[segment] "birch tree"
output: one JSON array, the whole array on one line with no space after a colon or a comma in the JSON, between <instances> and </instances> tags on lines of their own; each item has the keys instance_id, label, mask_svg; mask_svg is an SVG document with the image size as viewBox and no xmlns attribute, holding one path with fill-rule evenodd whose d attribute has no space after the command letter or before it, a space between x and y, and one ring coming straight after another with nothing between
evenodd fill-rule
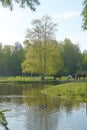
<instances>
[{"instance_id":1,"label":"birch tree","mask_svg":"<svg viewBox=\"0 0 87 130\"><path fill-rule=\"evenodd\" d=\"M22 65L23 72L29 71L36 72L40 73L42 75L42 79L44 79L44 75L47 74L55 73L55 71L60 68L61 65L60 64L62 64L62 61L60 57L59 58L60 53L60 49L58 44L55 39L55 32L57 29L56 30L57 24L53 22L52 22L51 18L47 16L43 16L41 20L35 20L32 22L33 26L32 29L28 29L27 32L26 37L29 41L30 44L31 42L30 48L29 46L29 50L26 55L26 59ZM58 67L58 63L59 65L59 68ZM60 58L60 63L59 61ZM54 60L55 58L55 62ZM54 69L55 67L56 69Z\"/></svg>"}]
</instances>

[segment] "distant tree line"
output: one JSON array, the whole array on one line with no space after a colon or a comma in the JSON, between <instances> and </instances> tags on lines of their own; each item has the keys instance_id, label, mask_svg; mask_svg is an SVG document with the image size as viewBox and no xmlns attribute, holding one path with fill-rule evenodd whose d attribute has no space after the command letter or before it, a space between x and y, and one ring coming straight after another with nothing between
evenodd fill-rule
<instances>
[{"instance_id":1,"label":"distant tree line","mask_svg":"<svg viewBox=\"0 0 87 130\"><path fill-rule=\"evenodd\" d=\"M0 43L0 75L3 76L12 76L21 75L22 73L21 63L23 62L24 58L25 52L21 44L19 43L15 43L15 45L14 46L10 45L8 45L2 46L2 43Z\"/></svg>"},{"instance_id":2,"label":"distant tree line","mask_svg":"<svg viewBox=\"0 0 87 130\"><path fill-rule=\"evenodd\" d=\"M81 52L78 44L73 44L71 40L66 38L65 40L60 42L56 40L55 35L56 28L57 24L53 22L51 18L49 16L45 16L40 19L36 19L32 21L32 28L27 30L26 35L26 37L22 45L21 43L17 42L13 45L8 45L2 46L2 43L0 43L0 76L13 76L32 75L40 75L43 80L44 78L44 76L47 75L52 75L57 74L66 75L80 73L87 73L87 51Z\"/></svg>"},{"instance_id":3,"label":"distant tree line","mask_svg":"<svg viewBox=\"0 0 87 130\"><path fill-rule=\"evenodd\" d=\"M44 51L42 51L44 47L42 42L41 44L37 42L37 43L30 44L30 43L28 40L24 41L24 45L23 45L19 43L18 42L13 45L8 45L2 46L2 43L0 43L0 76L13 76L32 75L30 74L37 75L43 74L46 75L52 75L57 73L60 74L65 75L79 73L87 73L87 51L81 52L79 47L77 44L73 44L70 39L65 39L65 40L61 42L55 41L51 41L49 40L48 42L46 52L47 50L46 57L47 57L46 62L46 70L44 70L44 62L45 64L44 58L45 58L43 54L44 54Z\"/></svg>"}]
</instances>

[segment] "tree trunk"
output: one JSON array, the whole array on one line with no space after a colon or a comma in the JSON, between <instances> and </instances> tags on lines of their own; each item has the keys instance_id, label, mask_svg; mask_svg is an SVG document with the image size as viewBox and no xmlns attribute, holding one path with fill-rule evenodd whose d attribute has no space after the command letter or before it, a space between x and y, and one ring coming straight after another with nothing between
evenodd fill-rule
<instances>
[{"instance_id":1,"label":"tree trunk","mask_svg":"<svg viewBox=\"0 0 87 130\"><path fill-rule=\"evenodd\" d=\"M41 76L41 80L44 80L44 74L42 72Z\"/></svg>"}]
</instances>

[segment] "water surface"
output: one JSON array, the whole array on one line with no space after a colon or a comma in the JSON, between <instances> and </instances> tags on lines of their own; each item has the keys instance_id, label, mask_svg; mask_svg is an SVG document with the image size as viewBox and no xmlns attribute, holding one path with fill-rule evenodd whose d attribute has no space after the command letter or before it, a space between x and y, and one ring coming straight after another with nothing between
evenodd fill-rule
<instances>
[{"instance_id":1,"label":"water surface","mask_svg":"<svg viewBox=\"0 0 87 130\"><path fill-rule=\"evenodd\" d=\"M10 109L10 111L5 112L6 120L7 118L8 123L7 128L8 126L9 130L45 130L87 130L87 117L86 113L87 113L86 103L84 102L74 102L69 100L67 101L62 100L55 98L54 98L41 94L40 90L41 90L45 87L47 87L47 85L39 84L15 85L17 84L4 84L6 85L1 84L0 87L0 110L6 109ZM1 129L4 130L5 128Z\"/></svg>"}]
</instances>

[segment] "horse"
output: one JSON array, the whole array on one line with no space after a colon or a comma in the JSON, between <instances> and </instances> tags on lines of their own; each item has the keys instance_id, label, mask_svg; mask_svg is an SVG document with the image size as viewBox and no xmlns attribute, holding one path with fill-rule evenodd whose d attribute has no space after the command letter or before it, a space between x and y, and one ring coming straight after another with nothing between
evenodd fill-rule
<instances>
[{"instance_id":1,"label":"horse","mask_svg":"<svg viewBox=\"0 0 87 130\"><path fill-rule=\"evenodd\" d=\"M61 81L62 76L59 74L54 74L54 80L56 80L57 76Z\"/></svg>"},{"instance_id":2,"label":"horse","mask_svg":"<svg viewBox=\"0 0 87 130\"><path fill-rule=\"evenodd\" d=\"M76 79L76 75L74 74L69 75L67 76L67 80L72 79L70 78Z\"/></svg>"},{"instance_id":3,"label":"horse","mask_svg":"<svg viewBox=\"0 0 87 130\"><path fill-rule=\"evenodd\" d=\"M76 79L81 79L81 78L85 79L86 78L86 74L78 74L76 77Z\"/></svg>"},{"instance_id":4,"label":"horse","mask_svg":"<svg viewBox=\"0 0 87 130\"><path fill-rule=\"evenodd\" d=\"M68 75L67 77L67 81L68 80L72 78L72 75Z\"/></svg>"},{"instance_id":5,"label":"horse","mask_svg":"<svg viewBox=\"0 0 87 130\"><path fill-rule=\"evenodd\" d=\"M71 75L73 79L76 79L76 75L73 74Z\"/></svg>"}]
</instances>

